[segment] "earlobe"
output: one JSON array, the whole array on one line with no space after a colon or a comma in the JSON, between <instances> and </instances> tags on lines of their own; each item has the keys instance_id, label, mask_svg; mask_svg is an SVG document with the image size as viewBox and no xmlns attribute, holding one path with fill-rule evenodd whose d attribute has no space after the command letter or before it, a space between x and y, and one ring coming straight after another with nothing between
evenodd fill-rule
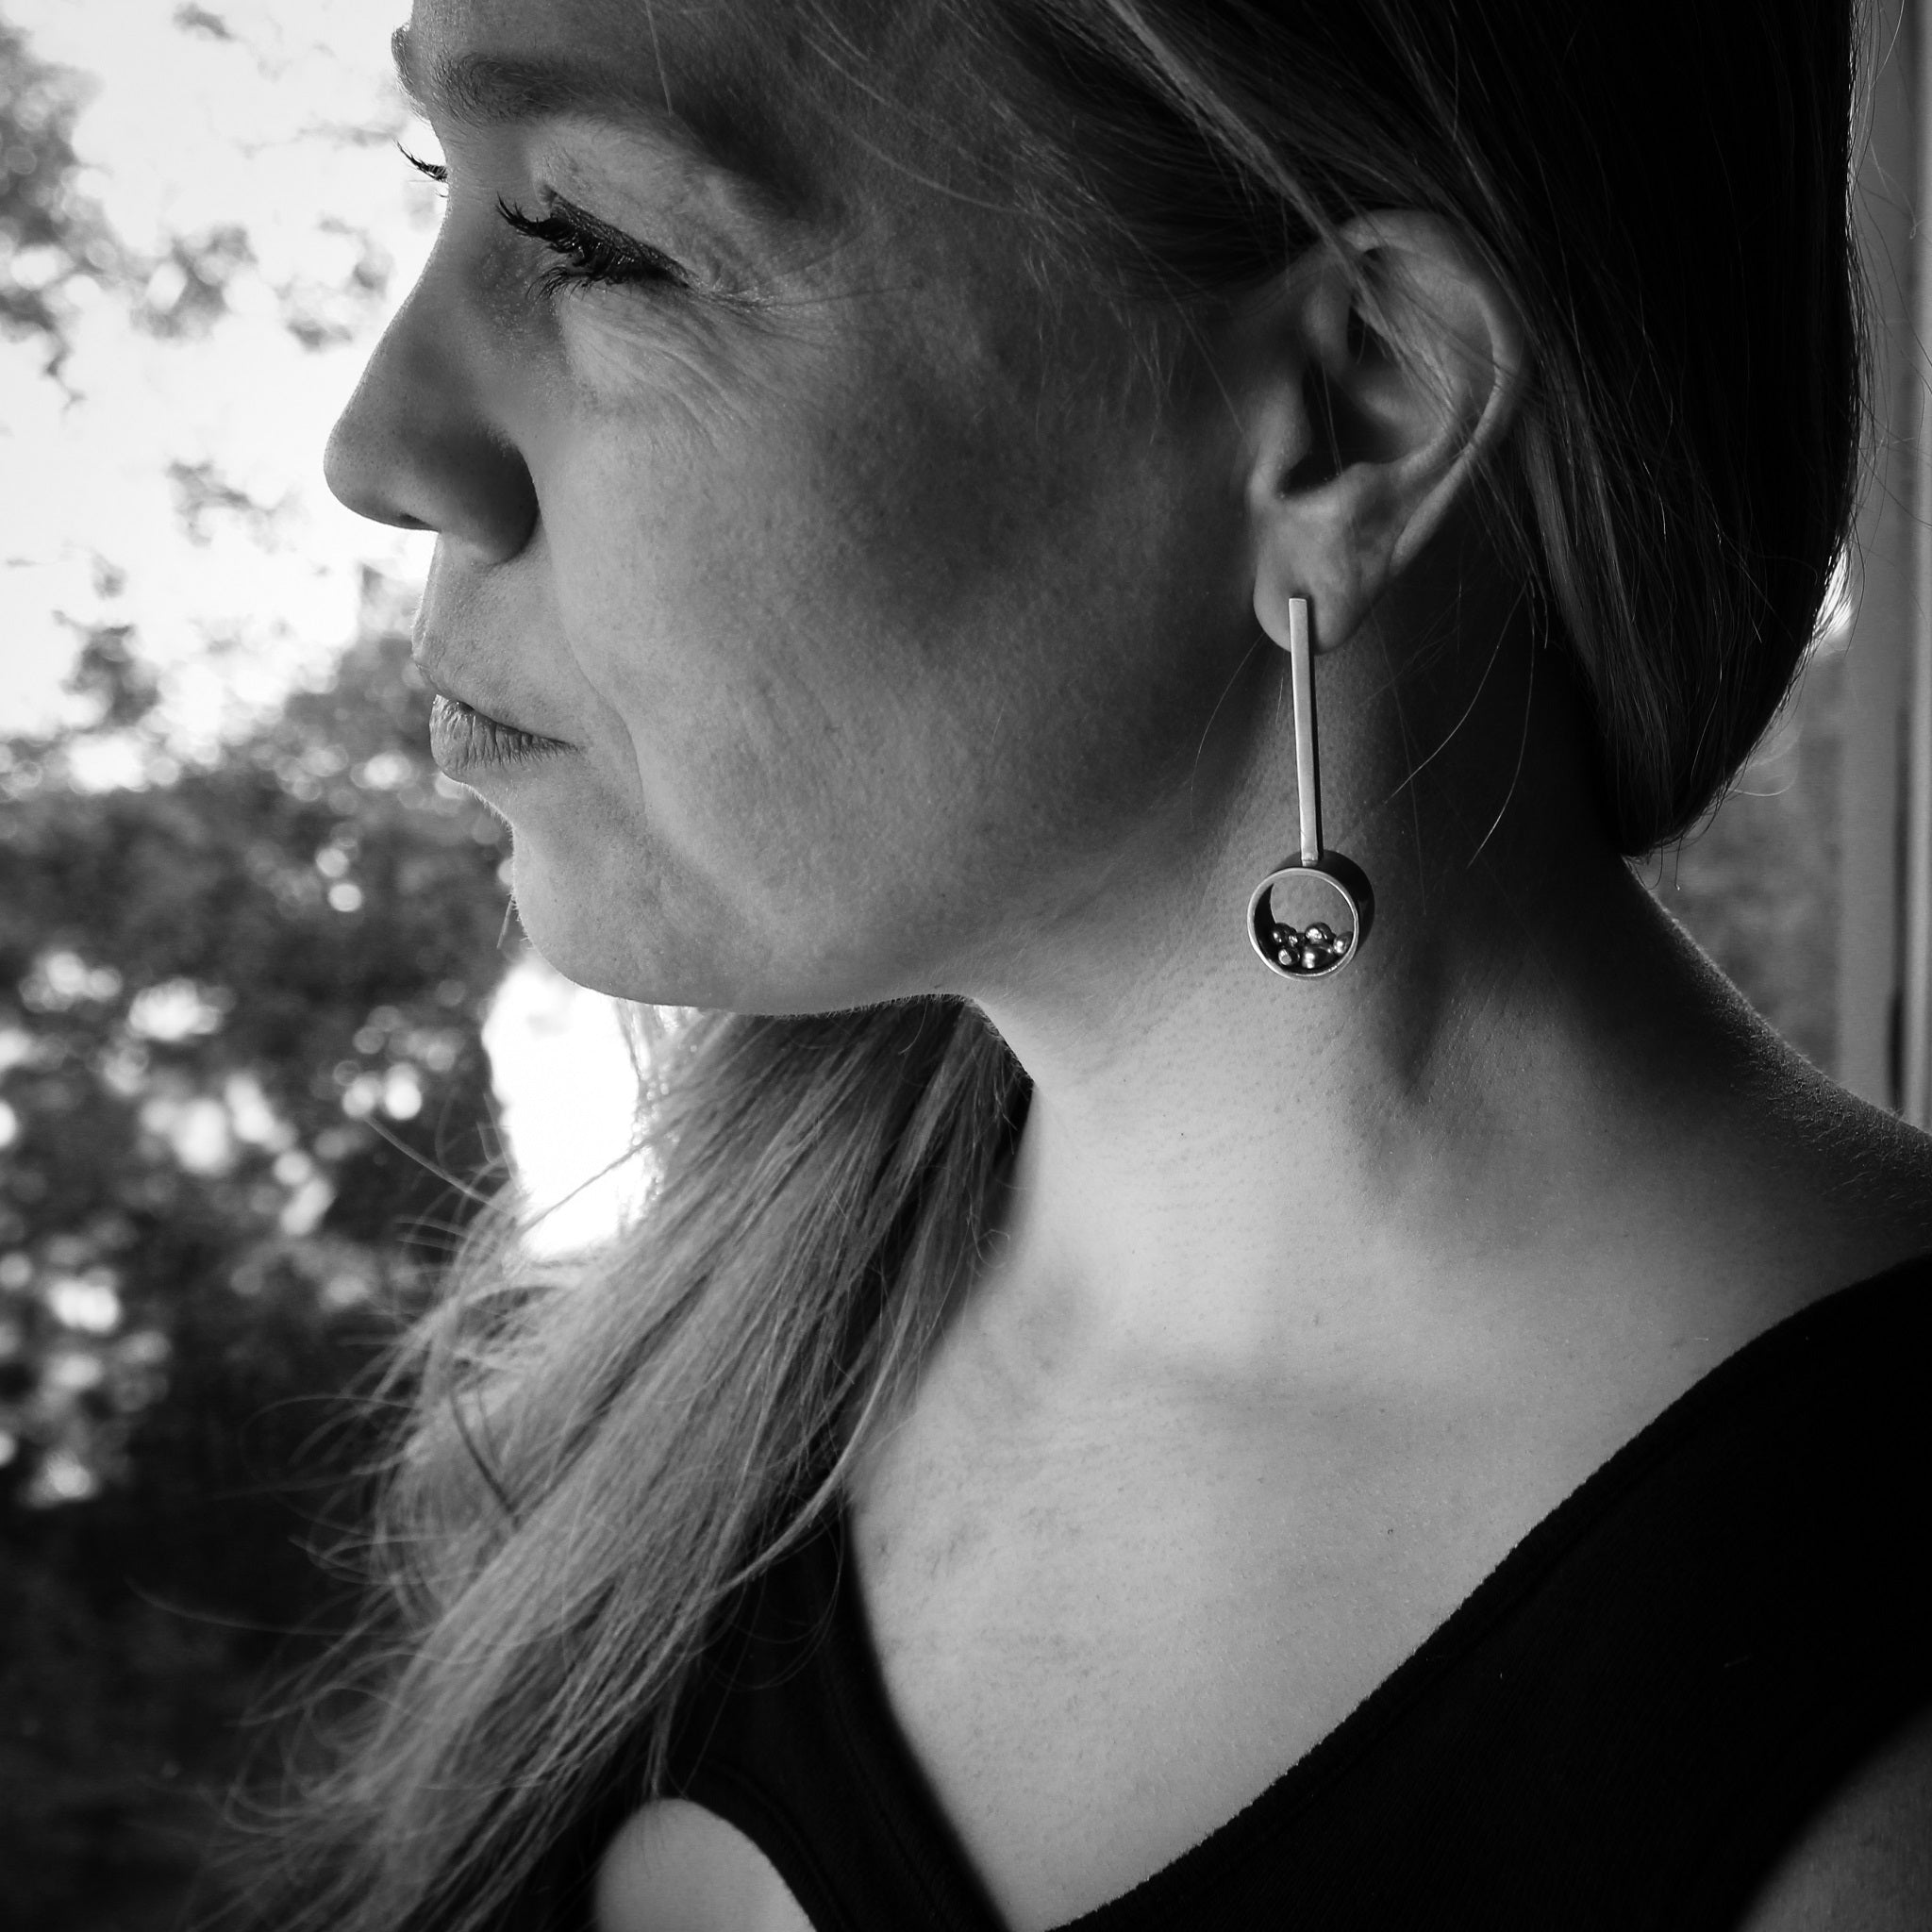
<instances>
[{"instance_id":1,"label":"earlobe","mask_svg":"<svg viewBox=\"0 0 1932 1932\"><path fill-rule=\"evenodd\" d=\"M1525 357L1516 304L1451 225L1430 214L1401 212L1360 217L1341 230L1346 259L1324 244L1298 260L1267 300L1262 356L1248 393L1252 435L1249 506L1255 538L1257 618L1271 637L1284 638L1288 599L1305 595L1322 615L1315 648L1335 649L1360 625L1387 587L1424 549L1506 433L1520 397Z\"/></svg>"},{"instance_id":2,"label":"earlobe","mask_svg":"<svg viewBox=\"0 0 1932 1932\"><path fill-rule=\"evenodd\" d=\"M1254 611L1264 632L1279 645L1287 642L1290 600L1306 597L1320 615L1311 642L1317 654L1339 648L1354 634L1400 568L1395 558L1407 523L1405 506L1381 471L1357 464L1314 493L1318 500L1297 506L1287 491L1257 517Z\"/></svg>"}]
</instances>

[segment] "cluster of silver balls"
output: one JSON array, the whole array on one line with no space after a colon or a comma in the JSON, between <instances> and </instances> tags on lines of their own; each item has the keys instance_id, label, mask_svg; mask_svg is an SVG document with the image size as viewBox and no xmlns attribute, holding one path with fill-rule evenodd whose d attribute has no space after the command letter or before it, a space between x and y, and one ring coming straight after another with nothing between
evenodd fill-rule
<instances>
[{"instance_id":1,"label":"cluster of silver balls","mask_svg":"<svg viewBox=\"0 0 1932 1932\"><path fill-rule=\"evenodd\" d=\"M1346 955L1352 941L1349 936L1336 934L1324 922L1316 921L1304 931L1288 924L1276 924L1272 926L1270 938L1275 958L1282 967L1304 972L1316 972L1338 964Z\"/></svg>"}]
</instances>

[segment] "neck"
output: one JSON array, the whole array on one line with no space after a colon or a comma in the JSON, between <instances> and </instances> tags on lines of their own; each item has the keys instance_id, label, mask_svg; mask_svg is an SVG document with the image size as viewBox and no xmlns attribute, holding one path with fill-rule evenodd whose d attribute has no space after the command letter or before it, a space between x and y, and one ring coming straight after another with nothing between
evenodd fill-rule
<instances>
[{"instance_id":1,"label":"neck","mask_svg":"<svg viewBox=\"0 0 1932 1932\"><path fill-rule=\"evenodd\" d=\"M986 1275L987 1306L1021 1314L1040 1359L1136 1362L1227 1384L1290 1374L1437 1374L1459 1352L1530 1344L1574 1298L1604 1284L1695 1275L1663 1242L1762 1241L1751 1211L1669 1211L1691 1184L1720 1195L1732 1174L1708 1148L1731 1143L1765 1077L1789 1078L1767 1037L1650 900L1592 824L1574 706L1561 691L1536 695L1527 659L1494 669L1485 702L1510 728L1453 736L1423 778L1379 809L1341 788L1336 844L1372 874L1377 921L1358 958L1332 980L1287 983L1262 969L1241 931L1247 889L1292 835L1249 822L1231 828L1207 891L1178 891L1155 922L1142 896L1129 935L1096 918L1031 985L1010 984L980 1001L1035 1082L1004 1234ZM1330 711L1358 718L1377 701L1366 670L1358 703ZM1291 798L1289 786L1257 784L1244 794ZM1354 761L1373 790L1374 760ZM1164 942L1149 962L1150 924Z\"/></svg>"}]
</instances>

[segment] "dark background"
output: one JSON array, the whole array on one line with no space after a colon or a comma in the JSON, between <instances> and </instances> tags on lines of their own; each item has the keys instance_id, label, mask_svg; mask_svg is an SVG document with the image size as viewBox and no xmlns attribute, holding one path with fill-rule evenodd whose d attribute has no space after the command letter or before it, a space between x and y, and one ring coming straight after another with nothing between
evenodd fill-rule
<instances>
[{"instance_id":1,"label":"dark background","mask_svg":"<svg viewBox=\"0 0 1932 1932\"><path fill-rule=\"evenodd\" d=\"M185 766L155 737L142 783L101 791L76 771L91 738L141 743L156 689L133 627L89 633L74 674L83 719L48 738L0 740L0 1921L13 1932L157 1932L180 1923L236 1775L270 1730L243 1719L344 1625L354 1595L342 1570L316 1560L353 1533L381 1414L353 1400L480 1196L498 1179L482 1021L503 972L504 845L496 823L426 762L426 699L409 673L396 587L370 580L361 632L330 679L206 759ZM1709 828L1644 869L1654 888L1786 1036L1828 1070L1832 1054L1839 659L1821 654L1796 708ZM155 264L133 258L75 189L74 85L0 19L0 327L61 358L64 282L75 275L137 303ZM235 237L180 249L185 271L166 328L219 312ZM60 272L25 286L7 272L17 248L57 251Z\"/></svg>"}]
</instances>

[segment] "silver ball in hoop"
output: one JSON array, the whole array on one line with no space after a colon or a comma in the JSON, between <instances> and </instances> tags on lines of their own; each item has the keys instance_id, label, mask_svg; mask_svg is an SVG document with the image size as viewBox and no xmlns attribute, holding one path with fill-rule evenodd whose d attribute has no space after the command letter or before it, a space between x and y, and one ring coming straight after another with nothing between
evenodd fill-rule
<instances>
[{"instance_id":1,"label":"silver ball in hoop","mask_svg":"<svg viewBox=\"0 0 1932 1932\"><path fill-rule=\"evenodd\" d=\"M1262 963L1280 977L1300 981L1328 977L1353 961L1367 925L1366 901L1327 865L1290 864L1268 874L1256 886L1247 907L1247 926L1250 941ZM1275 913L1272 898L1277 886L1291 890L1297 902L1297 924L1290 924ZM1312 899L1323 916L1308 919L1305 908Z\"/></svg>"}]
</instances>

